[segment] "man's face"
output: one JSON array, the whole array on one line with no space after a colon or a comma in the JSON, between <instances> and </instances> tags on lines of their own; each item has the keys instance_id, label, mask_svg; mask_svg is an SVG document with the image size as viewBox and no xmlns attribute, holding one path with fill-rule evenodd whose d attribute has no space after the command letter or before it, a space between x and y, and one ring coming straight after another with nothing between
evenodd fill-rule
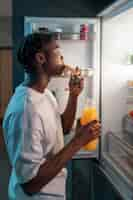
<instances>
[{"instance_id":1,"label":"man's face","mask_svg":"<svg viewBox=\"0 0 133 200\"><path fill-rule=\"evenodd\" d=\"M54 76L59 75L63 72L64 68L64 65L63 56L62 56L60 51L59 50L59 46L55 40L53 40L47 47L47 52L45 53L46 59L44 63L45 64L41 66L43 67L45 72L50 76Z\"/></svg>"}]
</instances>

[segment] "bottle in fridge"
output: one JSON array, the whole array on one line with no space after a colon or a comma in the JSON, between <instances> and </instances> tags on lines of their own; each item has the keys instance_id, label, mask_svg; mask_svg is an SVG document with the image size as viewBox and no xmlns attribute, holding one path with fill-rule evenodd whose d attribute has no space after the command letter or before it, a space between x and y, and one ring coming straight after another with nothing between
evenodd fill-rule
<instances>
[{"instance_id":1,"label":"bottle in fridge","mask_svg":"<svg viewBox=\"0 0 133 200\"><path fill-rule=\"evenodd\" d=\"M87 100L83 110L82 111L81 117L80 120L80 124L84 126L85 125L86 125L91 122L95 120L98 120L98 116L95 104L92 100L88 99ZM98 139L94 139L94 140L90 142L82 148L85 150L87 150L91 151L96 150L98 143Z\"/></svg>"}]
</instances>

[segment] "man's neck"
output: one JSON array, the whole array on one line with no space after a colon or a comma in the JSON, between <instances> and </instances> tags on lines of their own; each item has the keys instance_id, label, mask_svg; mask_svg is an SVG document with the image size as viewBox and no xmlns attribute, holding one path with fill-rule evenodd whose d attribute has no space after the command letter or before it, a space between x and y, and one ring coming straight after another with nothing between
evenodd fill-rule
<instances>
[{"instance_id":1,"label":"man's neck","mask_svg":"<svg viewBox=\"0 0 133 200\"><path fill-rule=\"evenodd\" d=\"M48 83L50 79L47 74L43 73L44 74L40 74L36 76L34 75L28 75L28 76L24 84L29 87L41 93L43 93L45 89L46 88L47 88Z\"/></svg>"}]
</instances>

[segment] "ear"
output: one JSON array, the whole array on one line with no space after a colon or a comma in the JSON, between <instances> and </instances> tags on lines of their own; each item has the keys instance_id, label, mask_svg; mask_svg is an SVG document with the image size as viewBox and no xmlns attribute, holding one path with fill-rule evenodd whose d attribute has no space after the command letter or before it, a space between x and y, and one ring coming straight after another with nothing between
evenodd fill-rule
<instances>
[{"instance_id":1,"label":"ear","mask_svg":"<svg viewBox=\"0 0 133 200\"><path fill-rule=\"evenodd\" d=\"M37 62L37 63L42 64L46 61L46 57L45 57L44 53L38 52L37 54L36 52L35 58Z\"/></svg>"}]
</instances>

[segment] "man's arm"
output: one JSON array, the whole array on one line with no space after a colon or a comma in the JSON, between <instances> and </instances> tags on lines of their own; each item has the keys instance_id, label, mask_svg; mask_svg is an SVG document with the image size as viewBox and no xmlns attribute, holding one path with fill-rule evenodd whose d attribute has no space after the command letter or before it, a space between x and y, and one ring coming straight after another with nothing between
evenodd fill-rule
<instances>
[{"instance_id":1,"label":"man's arm","mask_svg":"<svg viewBox=\"0 0 133 200\"><path fill-rule=\"evenodd\" d=\"M32 195L39 192L42 187L43 187L51 181L60 171L78 150L84 145L90 141L98 137L100 128L99 124L95 122L95 124L93 121L93 124L85 126L80 127L77 131L77 133L74 139L65 147L56 155L46 161L41 165L37 174L36 177L35 177L27 183L25 183L21 185L25 193Z\"/></svg>"},{"instance_id":2,"label":"man's arm","mask_svg":"<svg viewBox=\"0 0 133 200\"><path fill-rule=\"evenodd\" d=\"M61 117L62 119L63 130L64 134L69 134L69 132L71 129L73 125L76 113L77 104L78 98L72 95L69 95L69 97L66 109L65 110Z\"/></svg>"},{"instance_id":3,"label":"man's arm","mask_svg":"<svg viewBox=\"0 0 133 200\"><path fill-rule=\"evenodd\" d=\"M53 158L49 159L42 164L39 169L38 173L35 178L34 178L30 181L29 182L22 185L24 192L30 195L34 195L34 194L39 192L41 189L43 187L49 183L61 170L66 164L68 160L70 160L75 153L75 152L79 150L79 144L75 144L75 142L73 141L64 148L56 155Z\"/></svg>"},{"instance_id":4,"label":"man's arm","mask_svg":"<svg viewBox=\"0 0 133 200\"><path fill-rule=\"evenodd\" d=\"M83 89L84 81L83 83L83 78L77 79L79 80L75 82L71 77L71 79L69 85L70 94L69 97L66 109L65 110L61 117L62 119L63 130L64 134L68 134L71 129L73 125L76 113L76 112L78 97L82 91Z\"/></svg>"}]
</instances>

